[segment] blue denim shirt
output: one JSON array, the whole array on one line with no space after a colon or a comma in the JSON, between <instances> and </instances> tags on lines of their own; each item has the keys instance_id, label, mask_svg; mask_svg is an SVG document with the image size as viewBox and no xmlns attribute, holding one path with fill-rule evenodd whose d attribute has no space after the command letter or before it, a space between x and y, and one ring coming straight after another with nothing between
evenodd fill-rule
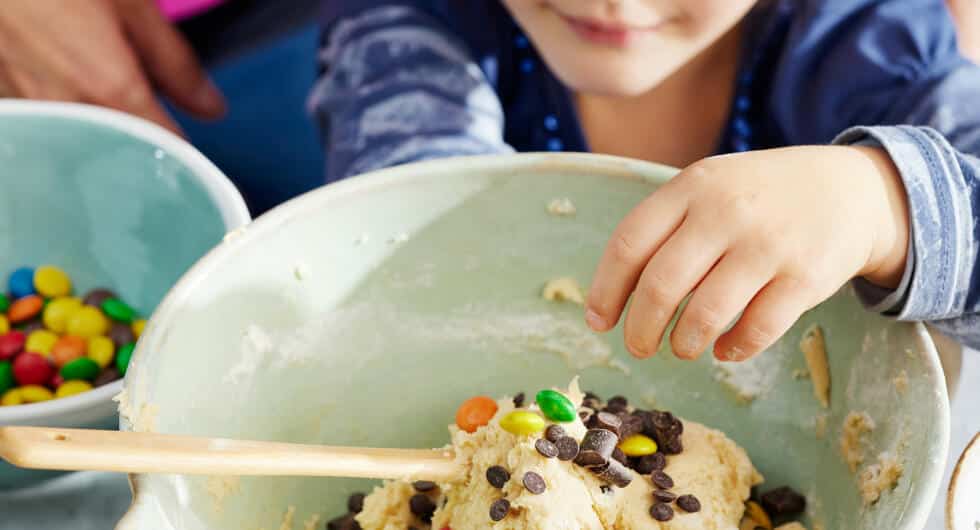
<instances>
[{"instance_id":1,"label":"blue denim shirt","mask_svg":"<svg viewBox=\"0 0 980 530\"><path fill-rule=\"evenodd\" d=\"M980 158L980 69L958 54L954 28L942 0L779 0L763 3L747 17L748 30L730 118L718 148L719 153L804 144L874 145L886 149L900 170L908 194L912 231L905 276L899 289L889 292L857 279L856 290L870 308L908 320L926 320L969 345L980 348ZM497 0L332 0L325 2L321 73L309 104L320 123L327 152L327 179L333 180L401 163L443 156L549 150L589 151L569 92L548 69L521 30Z\"/></svg>"}]
</instances>

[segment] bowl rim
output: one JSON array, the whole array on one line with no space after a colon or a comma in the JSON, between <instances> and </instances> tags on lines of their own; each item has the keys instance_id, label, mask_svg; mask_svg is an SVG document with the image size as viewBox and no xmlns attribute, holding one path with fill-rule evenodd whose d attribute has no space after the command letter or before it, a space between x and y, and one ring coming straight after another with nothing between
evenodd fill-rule
<instances>
[{"instance_id":1,"label":"bowl rim","mask_svg":"<svg viewBox=\"0 0 980 530\"><path fill-rule=\"evenodd\" d=\"M961 489L960 484L961 472L966 466L968 460L975 459L980 459L980 432L978 432L970 441L959 458L953 470L947 490L947 495L946 502L944 506L945 526L946 530L967 530L956 527L957 507L964 503L956 496ZM969 494L969 491L964 492Z\"/></svg>"},{"instance_id":2,"label":"bowl rim","mask_svg":"<svg viewBox=\"0 0 980 530\"><path fill-rule=\"evenodd\" d=\"M250 223L251 217L244 200L237 189L223 172L187 141L170 131L150 121L115 110L86 104L10 99L0 99L0 118L13 116L50 117L85 122L122 132L165 151L189 170L191 176L205 191L218 210L227 233ZM123 378L111 383L74 396L42 402L0 408L0 425L9 425L24 421L61 416L84 410L111 399L123 389Z\"/></svg>"},{"instance_id":3,"label":"bowl rim","mask_svg":"<svg viewBox=\"0 0 980 530\"><path fill-rule=\"evenodd\" d=\"M562 170L577 171L590 170L609 177L664 183L680 171L674 167L616 156L589 153L557 153L533 152L501 155L484 155L449 157L404 164L369 172L318 188L278 205L252 223L232 233L203 257L182 276L157 307L158 318L149 324L143 336L153 337L137 346L131 365L136 376L126 378L126 389L145 388L144 381L137 382L136 377L143 378L142 363L146 344L156 342L156 334L166 334L174 309L184 304L200 284L247 241L239 236L247 232L253 237L273 232L309 212L322 208L329 203L376 189L404 183L412 180L460 172L476 167L487 172L505 171L532 174L537 172ZM938 440L927 457L932 466L920 477L916 488L925 502L914 503L906 512L904 524L894 530L920 530L924 528L940 488L949 453L951 417L946 382L936 346L923 322L907 323L912 327L921 347L917 349L935 382L938 411ZM131 508L120 521L117 530L134 530L138 527L142 497L149 494L140 485L142 475L133 475L131 481L135 493ZM138 391L126 392L123 405L139 414ZM121 418L121 429L132 430L128 420Z\"/></svg>"}]
</instances>

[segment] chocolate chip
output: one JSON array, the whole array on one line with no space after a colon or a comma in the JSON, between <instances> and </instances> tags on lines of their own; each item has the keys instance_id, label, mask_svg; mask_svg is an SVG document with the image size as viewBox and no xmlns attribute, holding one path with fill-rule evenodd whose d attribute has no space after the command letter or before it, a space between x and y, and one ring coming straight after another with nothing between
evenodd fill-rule
<instances>
[{"instance_id":1,"label":"chocolate chip","mask_svg":"<svg viewBox=\"0 0 980 530\"><path fill-rule=\"evenodd\" d=\"M417 493L410 498L409 503L411 512L421 520L426 523L430 523L433 515L436 509L435 503L426 495L421 493Z\"/></svg>"},{"instance_id":2,"label":"chocolate chip","mask_svg":"<svg viewBox=\"0 0 980 530\"><path fill-rule=\"evenodd\" d=\"M670 521L674 515L672 508L666 504L659 503L653 505L650 510L651 516L656 520L662 522Z\"/></svg>"},{"instance_id":3,"label":"chocolate chip","mask_svg":"<svg viewBox=\"0 0 980 530\"><path fill-rule=\"evenodd\" d=\"M97 288L89 291L83 298L83 304L100 308L105 300L112 298L118 298L118 296L111 290L103 288Z\"/></svg>"},{"instance_id":4,"label":"chocolate chip","mask_svg":"<svg viewBox=\"0 0 980 530\"><path fill-rule=\"evenodd\" d=\"M557 440L565 436L566 436L566 432L561 426L556 424L551 424L553 425L549 425L545 431L545 438L549 441L553 443L557 442Z\"/></svg>"},{"instance_id":5,"label":"chocolate chip","mask_svg":"<svg viewBox=\"0 0 980 530\"><path fill-rule=\"evenodd\" d=\"M625 411L628 407L628 401L625 397L617 395L609 399L606 404L607 409L613 412Z\"/></svg>"},{"instance_id":6,"label":"chocolate chip","mask_svg":"<svg viewBox=\"0 0 980 530\"><path fill-rule=\"evenodd\" d=\"M513 401L515 408L522 408L524 404L525 398L525 392L520 392L514 396Z\"/></svg>"},{"instance_id":7,"label":"chocolate chip","mask_svg":"<svg viewBox=\"0 0 980 530\"><path fill-rule=\"evenodd\" d=\"M599 412L592 417L595 419L595 426L589 428L598 429L604 429L613 432L618 436L622 425L622 422L619 417L612 413L608 412Z\"/></svg>"},{"instance_id":8,"label":"chocolate chip","mask_svg":"<svg viewBox=\"0 0 980 530\"><path fill-rule=\"evenodd\" d=\"M654 471L651 475L651 479L654 485L661 489L670 489L674 487L674 482L672 478L668 475L662 471Z\"/></svg>"},{"instance_id":9,"label":"chocolate chip","mask_svg":"<svg viewBox=\"0 0 980 530\"><path fill-rule=\"evenodd\" d=\"M498 499L492 503L489 511L490 519L493 521L499 521L505 518L509 512L510 508L510 502L506 499Z\"/></svg>"},{"instance_id":10,"label":"chocolate chip","mask_svg":"<svg viewBox=\"0 0 980 530\"><path fill-rule=\"evenodd\" d=\"M327 530L361 530L361 526L359 524L354 518L354 514L349 514L339 517L328 522L326 526Z\"/></svg>"},{"instance_id":11,"label":"chocolate chip","mask_svg":"<svg viewBox=\"0 0 980 530\"><path fill-rule=\"evenodd\" d=\"M46 329L41 319L35 319L20 325L17 329L26 335L29 335L35 331Z\"/></svg>"},{"instance_id":12,"label":"chocolate chip","mask_svg":"<svg viewBox=\"0 0 980 530\"><path fill-rule=\"evenodd\" d=\"M110 383L120 379L120 374L116 368L109 367L100 373L93 382L93 386L98 387L103 386Z\"/></svg>"},{"instance_id":13,"label":"chocolate chip","mask_svg":"<svg viewBox=\"0 0 980 530\"><path fill-rule=\"evenodd\" d=\"M358 492L350 495L347 502L348 511L352 513L359 513L363 510L363 506L365 495L366 494Z\"/></svg>"},{"instance_id":14,"label":"chocolate chip","mask_svg":"<svg viewBox=\"0 0 980 530\"><path fill-rule=\"evenodd\" d=\"M610 460L607 464L590 469L599 479L621 488L627 487L631 482L633 477L629 469L624 466L616 460Z\"/></svg>"},{"instance_id":15,"label":"chocolate chip","mask_svg":"<svg viewBox=\"0 0 980 530\"><path fill-rule=\"evenodd\" d=\"M567 436L565 436L558 439L555 443L555 445L558 451L557 459L564 461L570 461L575 459L579 452L579 444L575 439Z\"/></svg>"},{"instance_id":16,"label":"chocolate chip","mask_svg":"<svg viewBox=\"0 0 980 530\"><path fill-rule=\"evenodd\" d=\"M601 398L596 394L590 391L586 391L584 394L584 400L588 400L601 401Z\"/></svg>"},{"instance_id":17,"label":"chocolate chip","mask_svg":"<svg viewBox=\"0 0 980 530\"><path fill-rule=\"evenodd\" d=\"M656 411L652 411L652 420L655 428L663 430L673 429L675 418L672 413L665 411Z\"/></svg>"},{"instance_id":18,"label":"chocolate chip","mask_svg":"<svg viewBox=\"0 0 980 530\"><path fill-rule=\"evenodd\" d=\"M582 405L584 407L593 410L597 410L601 408L601 401L597 399L587 398L583 400Z\"/></svg>"},{"instance_id":19,"label":"chocolate chip","mask_svg":"<svg viewBox=\"0 0 980 530\"><path fill-rule=\"evenodd\" d=\"M582 441L578 455L575 460L576 464L586 467L605 465L609 460L618 442L618 438L613 432L603 429L590 429L586 434Z\"/></svg>"},{"instance_id":20,"label":"chocolate chip","mask_svg":"<svg viewBox=\"0 0 980 530\"><path fill-rule=\"evenodd\" d=\"M526 489L533 494L540 494L544 492L546 488L546 484L543 478L538 474L532 471L529 471L524 474L522 481L523 484Z\"/></svg>"},{"instance_id":21,"label":"chocolate chip","mask_svg":"<svg viewBox=\"0 0 980 530\"><path fill-rule=\"evenodd\" d=\"M135 337L130 326L117 322L113 322L108 333L108 337L112 340L116 347L118 348L135 341Z\"/></svg>"},{"instance_id":22,"label":"chocolate chip","mask_svg":"<svg viewBox=\"0 0 980 530\"><path fill-rule=\"evenodd\" d=\"M680 438L676 437L667 440L662 447L662 451L666 454L673 455L679 454L683 452L683 446Z\"/></svg>"},{"instance_id":23,"label":"chocolate chip","mask_svg":"<svg viewBox=\"0 0 980 530\"><path fill-rule=\"evenodd\" d=\"M486 472L486 479L492 486L499 489L504 487L504 485L510 480L510 474L504 467L494 465L488 468Z\"/></svg>"},{"instance_id":24,"label":"chocolate chip","mask_svg":"<svg viewBox=\"0 0 980 530\"><path fill-rule=\"evenodd\" d=\"M436 483L429 481L414 481L413 484L414 489L419 492L428 492L434 490L436 487Z\"/></svg>"},{"instance_id":25,"label":"chocolate chip","mask_svg":"<svg viewBox=\"0 0 980 530\"><path fill-rule=\"evenodd\" d=\"M613 459L619 462L625 466L628 462L628 458L624 452L618 447L613 450L612 456Z\"/></svg>"},{"instance_id":26,"label":"chocolate chip","mask_svg":"<svg viewBox=\"0 0 980 530\"><path fill-rule=\"evenodd\" d=\"M656 411L652 411L644 417L644 434L653 438L664 451L669 454L678 454L682 448L679 437L683 432L683 423L670 412Z\"/></svg>"},{"instance_id":27,"label":"chocolate chip","mask_svg":"<svg viewBox=\"0 0 980 530\"><path fill-rule=\"evenodd\" d=\"M581 421L585 422L589 419L592 414L593 413L588 410L581 410L577 413Z\"/></svg>"},{"instance_id":28,"label":"chocolate chip","mask_svg":"<svg viewBox=\"0 0 980 530\"><path fill-rule=\"evenodd\" d=\"M806 499L801 495L789 487L783 486L765 493L761 495L761 503L763 507L771 516L778 517L798 514L804 511L806 506Z\"/></svg>"},{"instance_id":29,"label":"chocolate chip","mask_svg":"<svg viewBox=\"0 0 980 530\"><path fill-rule=\"evenodd\" d=\"M559 452L557 447L551 442L546 439L542 439L535 440L535 448L538 452L540 454L546 458L553 458L558 456Z\"/></svg>"},{"instance_id":30,"label":"chocolate chip","mask_svg":"<svg viewBox=\"0 0 980 530\"><path fill-rule=\"evenodd\" d=\"M654 490L653 495L654 500L661 503L671 503L677 498L676 494L666 490Z\"/></svg>"},{"instance_id":31,"label":"chocolate chip","mask_svg":"<svg viewBox=\"0 0 980 530\"><path fill-rule=\"evenodd\" d=\"M666 466L666 459L664 454L658 452L653 454L644 456L637 459L633 469L641 474L649 474L655 471L662 471Z\"/></svg>"},{"instance_id":32,"label":"chocolate chip","mask_svg":"<svg viewBox=\"0 0 980 530\"><path fill-rule=\"evenodd\" d=\"M688 494L686 495L682 495L676 499L677 506L686 512L691 513L695 513L701 511L701 505L698 499L692 495Z\"/></svg>"},{"instance_id":33,"label":"chocolate chip","mask_svg":"<svg viewBox=\"0 0 980 530\"><path fill-rule=\"evenodd\" d=\"M620 437L624 439L636 434L643 433L643 418L635 414L627 414L621 418L622 422L620 429Z\"/></svg>"}]
</instances>

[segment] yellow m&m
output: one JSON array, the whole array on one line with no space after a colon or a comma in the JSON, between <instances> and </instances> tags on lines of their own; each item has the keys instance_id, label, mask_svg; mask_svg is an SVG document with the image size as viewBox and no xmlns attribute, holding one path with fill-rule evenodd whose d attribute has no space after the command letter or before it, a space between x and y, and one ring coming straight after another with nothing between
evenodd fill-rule
<instances>
[{"instance_id":1,"label":"yellow m&m","mask_svg":"<svg viewBox=\"0 0 980 530\"><path fill-rule=\"evenodd\" d=\"M113 342L108 336L96 336L88 339L87 352L87 356L98 364L100 368L104 369L112 362L115 352L115 347Z\"/></svg>"},{"instance_id":2,"label":"yellow m&m","mask_svg":"<svg viewBox=\"0 0 980 530\"><path fill-rule=\"evenodd\" d=\"M59 339L58 335L51 331L45 329L41 329L32 332L27 336L25 344L25 351L37 353L47 356L50 355L53 346Z\"/></svg>"},{"instance_id":3,"label":"yellow m&m","mask_svg":"<svg viewBox=\"0 0 980 530\"><path fill-rule=\"evenodd\" d=\"M23 404L24 401L20 393L20 388L13 388L4 393L0 399L0 406L14 406Z\"/></svg>"},{"instance_id":4,"label":"yellow m&m","mask_svg":"<svg viewBox=\"0 0 980 530\"><path fill-rule=\"evenodd\" d=\"M92 385L88 382L83 380L69 380L60 385L56 391L55 396L58 398L62 398L80 394L92 389Z\"/></svg>"},{"instance_id":5,"label":"yellow m&m","mask_svg":"<svg viewBox=\"0 0 980 530\"><path fill-rule=\"evenodd\" d=\"M69 276L62 269L52 266L42 266L35 269L33 281L36 292L47 298L61 297L70 294L72 286Z\"/></svg>"},{"instance_id":6,"label":"yellow m&m","mask_svg":"<svg viewBox=\"0 0 980 530\"><path fill-rule=\"evenodd\" d=\"M145 329L146 321L145 319L138 319L133 321L131 325L131 329L134 335L135 339L139 339Z\"/></svg>"},{"instance_id":7,"label":"yellow m&m","mask_svg":"<svg viewBox=\"0 0 980 530\"><path fill-rule=\"evenodd\" d=\"M45 307L42 314L42 322L47 328L56 333L64 333L67 328L68 321L78 310L82 308L82 302L79 298L71 297L59 297L51 300Z\"/></svg>"},{"instance_id":8,"label":"yellow m&m","mask_svg":"<svg viewBox=\"0 0 980 530\"><path fill-rule=\"evenodd\" d=\"M19 387L20 396L24 403L36 403L50 400L54 398L54 394L48 389L39 385L27 385Z\"/></svg>"},{"instance_id":9,"label":"yellow m&m","mask_svg":"<svg viewBox=\"0 0 980 530\"><path fill-rule=\"evenodd\" d=\"M69 335L85 338L89 338L100 335L105 335L109 329L110 323L107 317L96 307L86 306L81 308L70 317L68 321L66 330Z\"/></svg>"},{"instance_id":10,"label":"yellow m&m","mask_svg":"<svg viewBox=\"0 0 980 530\"><path fill-rule=\"evenodd\" d=\"M536 413L524 410L516 410L503 417L500 421L500 426L506 431L516 435L532 435L540 432L544 430L546 423L544 418L540 415Z\"/></svg>"},{"instance_id":11,"label":"yellow m&m","mask_svg":"<svg viewBox=\"0 0 980 530\"><path fill-rule=\"evenodd\" d=\"M623 453L630 457L638 457L650 455L656 453L658 449L656 442L652 439L642 434L635 434L624 439L618 446Z\"/></svg>"}]
</instances>

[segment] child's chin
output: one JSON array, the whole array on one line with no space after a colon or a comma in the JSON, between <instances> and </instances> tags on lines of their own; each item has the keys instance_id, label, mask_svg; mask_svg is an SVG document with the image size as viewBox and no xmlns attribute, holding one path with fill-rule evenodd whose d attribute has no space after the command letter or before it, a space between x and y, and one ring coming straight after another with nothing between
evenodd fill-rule
<instances>
[{"instance_id":1,"label":"child's chin","mask_svg":"<svg viewBox=\"0 0 980 530\"><path fill-rule=\"evenodd\" d=\"M593 71L569 73L569 75L559 75L563 82L574 91L578 93L609 97L632 97L641 95L653 89L664 79L665 75L657 75L651 71L638 74L634 71L594 70Z\"/></svg>"}]
</instances>

